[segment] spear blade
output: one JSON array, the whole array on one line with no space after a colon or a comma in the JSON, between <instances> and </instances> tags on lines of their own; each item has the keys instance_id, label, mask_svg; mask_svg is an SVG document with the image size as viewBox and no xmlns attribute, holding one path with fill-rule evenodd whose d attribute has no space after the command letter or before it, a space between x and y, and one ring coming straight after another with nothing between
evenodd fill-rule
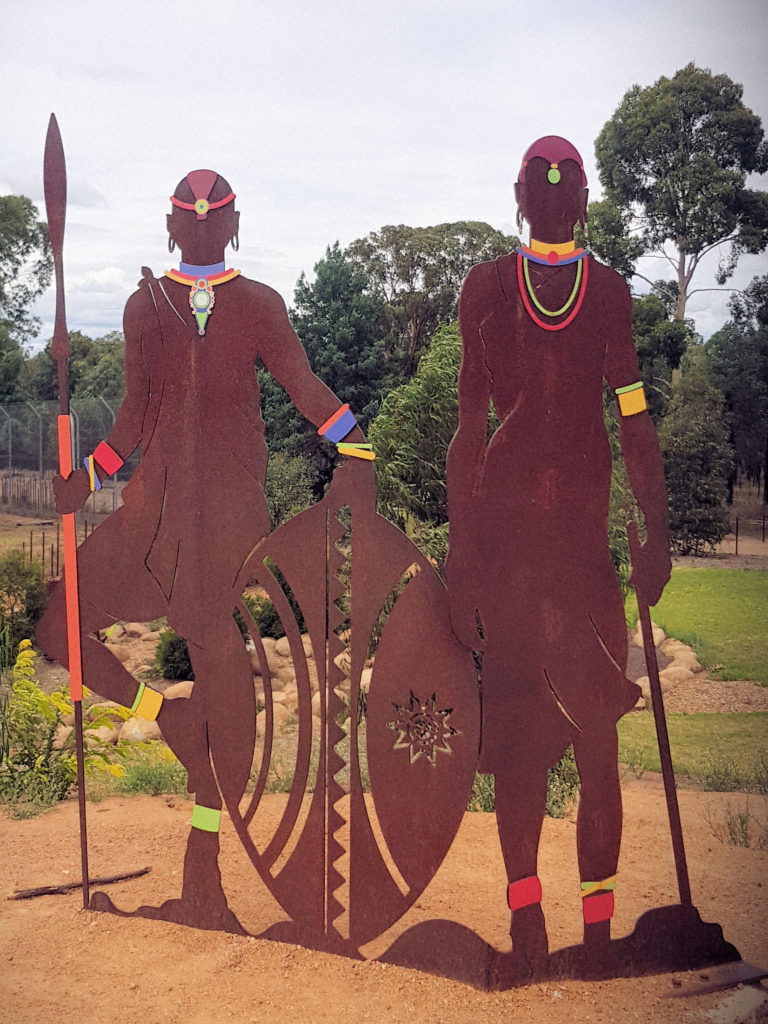
<instances>
[{"instance_id":1,"label":"spear blade","mask_svg":"<svg viewBox=\"0 0 768 1024\"><path fill-rule=\"evenodd\" d=\"M56 310L54 332L51 348L52 358L58 363L59 371L60 412L68 414L69 398L65 364L71 353L66 323L62 256L67 197L66 164L61 136L55 115L51 114L46 138L44 158L44 189L48 231L53 252L56 288ZM65 371L62 375L62 363Z\"/></svg>"}]
</instances>

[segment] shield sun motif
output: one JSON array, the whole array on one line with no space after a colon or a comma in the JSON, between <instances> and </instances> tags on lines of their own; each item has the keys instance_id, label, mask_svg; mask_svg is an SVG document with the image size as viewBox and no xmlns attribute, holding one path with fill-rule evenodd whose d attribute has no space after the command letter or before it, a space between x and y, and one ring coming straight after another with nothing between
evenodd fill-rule
<instances>
[{"instance_id":1,"label":"shield sun motif","mask_svg":"<svg viewBox=\"0 0 768 1024\"><path fill-rule=\"evenodd\" d=\"M293 774L293 783L281 822L267 835L259 823L259 802L276 759L275 702L267 655L252 621L250 631L260 664L266 716L264 743L255 791L238 806L228 808L243 843L261 877L294 923L278 936L310 946L359 956L358 949L390 927L415 901L436 872L455 835L472 788L479 742L479 702L472 656L459 645L451 629L445 590L434 568L407 537L350 492L334 485L324 500L275 531L251 557L247 574L271 597L285 629L297 684L296 741L289 765L280 762L280 772ZM245 604L239 611L249 621Z\"/></svg>"}]
</instances>

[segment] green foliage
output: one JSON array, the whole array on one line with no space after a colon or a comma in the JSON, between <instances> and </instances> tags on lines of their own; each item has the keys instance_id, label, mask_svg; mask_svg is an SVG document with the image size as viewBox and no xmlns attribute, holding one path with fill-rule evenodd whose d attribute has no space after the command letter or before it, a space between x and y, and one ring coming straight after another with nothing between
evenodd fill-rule
<instances>
[{"instance_id":1,"label":"green foliage","mask_svg":"<svg viewBox=\"0 0 768 1024\"><path fill-rule=\"evenodd\" d=\"M546 804L545 811L547 816L555 818L565 817L580 787L580 782L572 746L569 747L557 764L548 771ZM495 776L479 774L475 776L471 795L466 809L471 812L495 812Z\"/></svg>"},{"instance_id":2,"label":"green foliage","mask_svg":"<svg viewBox=\"0 0 768 1024\"><path fill-rule=\"evenodd\" d=\"M158 742L142 744L131 744L132 749L124 754L123 761L125 770L119 781L119 791L129 794L146 794L150 795L173 794L185 794L187 789L187 772L169 748Z\"/></svg>"},{"instance_id":3,"label":"green foliage","mask_svg":"<svg viewBox=\"0 0 768 1024\"><path fill-rule=\"evenodd\" d=\"M279 526L310 506L313 498L310 477L310 471L306 459L300 456L291 456L281 452L270 455L267 467L265 492L273 529Z\"/></svg>"},{"instance_id":4,"label":"green foliage","mask_svg":"<svg viewBox=\"0 0 768 1024\"><path fill-rule=\"evenodd\" d=\"M515 236L507 236L483 222L462 221L417 229L404 225L387 225L350 245L345 253L362 268L371 291L382 296L386 301L391 319L391 330L386 340L387 353L398 381L407 380L416 368L422 353L437 327L455 318L461 284L472 266L510 252L519 242Z\"/></svg>"},{"instance_id":5,"label":"green foliage","mask_svg":"<svg viewBox=\"0 0 768 1024\"><path fill-rule=\"evenodd\" d=\"M751 809L748 798L746 798L743 805L734 807L729 801L724 807L722 817L720 821L710 807L704 817L710 826L713 835L722 842L735 847L763 849L768 845L768 822L760 822Z\"/></svg>"},{"instance_id":6,"label":"green foliage","mask_svg":"<svg viewBox=\"0 0 768 1024\"><path fill-rule=\"evenodd\" d=\"M580 788L580 780L572 747L569 747L557 764L548 771L546 806L546 815L555 818L561 818L565 817Z\"/></svg>"},{"instance_id":7,"label":"green foliage","mask_svg":"<svg viewBox=\"0 0 768 1024\"><path fill-rule=\"evenodd\" d=\"M384 400L381 411L371 426L370 437L377 455L375 462L380 511L418 541L428 540L430 547L444 558L446 541L447 501L445 466L447 451L457 425L457 383L461 349L458 325L454 323L438 329L411 380L390 392Z\"/></svg>"},{"instance_id":8,"label":"green foliage","mask_svg":"<svg viewBox=\"0 0 768 1024\"><path fill-rule=\"evenodd\" d=\"M42 563L35 560L30 561L22 551L12 550L0 555L0 630L7 624L14 649L23 638L32 635L35 624L42 614L47 600Z\"/></svg>"},{"instance_id":9,"label":"green foliage","mask_svg":"<svg viewBox=\"0 0 768 1024\"><path fill-rule=\"evenodd\" d=\"M273 603L266 595L258 594L245 594L244 600L253 619L260 637L278 639L286 634L280 618Z\"/></svg>"},{"instance_id":10,"label":"green foliage","mask_svg":"<svg viewBox=\"0 0 768 1024\"><path fill-rule=\"evenodd\" d=\"M706 252L719 245L730 245L717 276L719 285L730 277L742 252L759 253L768 245L768 194L745 188L747 174L768 169L768 154L760 119L742 103L743 88L725 75L716 75L691 63L670 78L662 77L648 88L633 85L600 133L595 145L597 163L606 198L621 216L611 224L606 217L605 234L620 239L610 244L598 234L594 241L595 251L609 260L618 247L629 266L637 255L636 245L627 252L629 230L634 231L645 253L664 253L675 267L678 290L676 317L683 320L693 275ZM673 244L675 255L663 252L667 240Z\"/></svg>"},{"instance_id":11,"label":"green foliage","mask_svg":"<svg viewBox=\"0 0 768 1024\"><path fill-rule=\"evenodd\" d=\"M674 388L668 411L659 428L659 441L664 459L669 500L670 536L673 545L680 554L701 554L718 544L728 532L727 483L733 464L733 451L725 421L723 395L713 382L702 348L689 351L684 361L682 376Z\"/></svg>"},{"instance_id":12,"label":"green foliage","mask_svg":"<svg viewBox=\"0 0 768 1024\"><path fill-rule=\"evenodd\" d=\"M745 308L736 306L738 319L728 323L708 340L706 350L713 375L723 392L732 432L736 462L754 481L768 469L768 326L760 324L760 318L767 315L758 306L753 313L756 324L744 316ZM767 274L764 279L755 278L750 287L757 293L768 281Z\"/></svg>"},{"instance_id":13,"label":"green foliage","mask_svg":"<svg viewBox=\"0 0 768 1024\"><path fill-rule=\"evenodd\" d=\"M768 781L766 769L768 762L768 713L759 712L741 713L724 713L667 714L667 719L673 763L677 775L703 781L709 778L721 784L728 778L735 778L737 789L765 792ZM645 770L659 772L661 768L653 716L648 713L630 713L618 722L619 748L619 761L626 763L633 759L632 751L644 750L643 765Z\"/></svg>"},{"instance_id":14,"label":"green foliage","mask_svg":"<svg viewBox=\"0 0 768 1024\"><path fill-rule=\"evenodd\" d=\"M768 686L768 641L766 637L765 619L768 606L768 572L731 569L688 569L674 568L670 580L653 612L653 618L668 634L691 644L702 662L712 673L725 680L750 679ZM633 594L626 603L631 617L637 613Z\"/></svg>"},{"instance_id":15,"label":"green foliage","mask_svg":"<svg viewBox=\"0 0 768 1024\"><path fill-rule=\"evenodd\" d=\"M34 300L45 291L51 279L52 257L45 224L37 220L36 207L26 196L0 196L0 323L6 324L18 341L22 342L36 332L39 321L29 315L29 310Z\"/></svg>"},{"instance_id":16,"label":"green foliage","mask_svg":"<svg viewBox=\"0 0 768 1024\"><path fill-rule=\"evenodd\" d=\"M155 668L163 678L173 680L194 680L194 673L190 659L186 640L178 635L173 629L167 628L162 631L156 646L153 659Z\"/></svg>"},{"instance_id":17,"label":"green foliage","mask_svg":"<svg viewBox=\"0 0 768 1024\"><path fill-rule=\"evenodd\" d=\"M655 423L659 422L667 410L672 387L673 371L677 369L686 350L693 340L693 332L689 323L671 318L663 300L656 293L633 299L633 335L640 365L640 375L645 384L649 411Z\"/></svg>"}]
</instances>

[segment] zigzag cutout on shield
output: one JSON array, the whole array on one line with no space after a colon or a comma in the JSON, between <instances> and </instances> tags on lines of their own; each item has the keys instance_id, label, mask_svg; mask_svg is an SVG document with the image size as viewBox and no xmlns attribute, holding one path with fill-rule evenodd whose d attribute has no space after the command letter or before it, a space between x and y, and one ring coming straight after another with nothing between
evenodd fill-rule
<instances>
[{"instance_id":1,"label":"zigzag cutout on shield","mask_svg":"<svg viewBox=\"0 0 768 1024\"><path fill-rule=\"evenodd\" d=\"M433 567L405 535L379 516L347 481L334 483L324 500L276 530L252 555L247 574L272 598L286 632L298 688L296 741L287 766L275 746L274 699L265 649L254 626L249 630L258 656L264 688L266 721L263 751L254 792L229 811L253 865L292 921L272 927L266 936L356 956L362 946L387 930L415 901L436 872L457 831L471 791L479 742L479 712L476 679L471 655L459 645L451 629L445 590ZM279 825L265 836L257 809L271 770L279 763L281 773L292 773L293 783ZM313 697L320 722L313 729Z\"/></svg>"}]
</instances>

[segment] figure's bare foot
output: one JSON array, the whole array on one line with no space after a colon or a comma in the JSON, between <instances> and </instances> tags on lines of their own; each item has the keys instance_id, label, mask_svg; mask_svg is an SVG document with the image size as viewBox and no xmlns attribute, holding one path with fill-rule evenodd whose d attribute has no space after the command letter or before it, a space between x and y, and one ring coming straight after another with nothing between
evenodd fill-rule
<instances>
[{"instance_id":1,"label":"figure's bare foot","mask_svg":"<svg viewBox=\"0 0 768 1024\"><path fill-rule=\"evenodd\" d=\"M533 961L546 958L548 954L548 939L543 911L539 902L515 910L512 915L510 927L510 933L513 945L513 951L532 963Z\"/></svg>"}]
</instances>

